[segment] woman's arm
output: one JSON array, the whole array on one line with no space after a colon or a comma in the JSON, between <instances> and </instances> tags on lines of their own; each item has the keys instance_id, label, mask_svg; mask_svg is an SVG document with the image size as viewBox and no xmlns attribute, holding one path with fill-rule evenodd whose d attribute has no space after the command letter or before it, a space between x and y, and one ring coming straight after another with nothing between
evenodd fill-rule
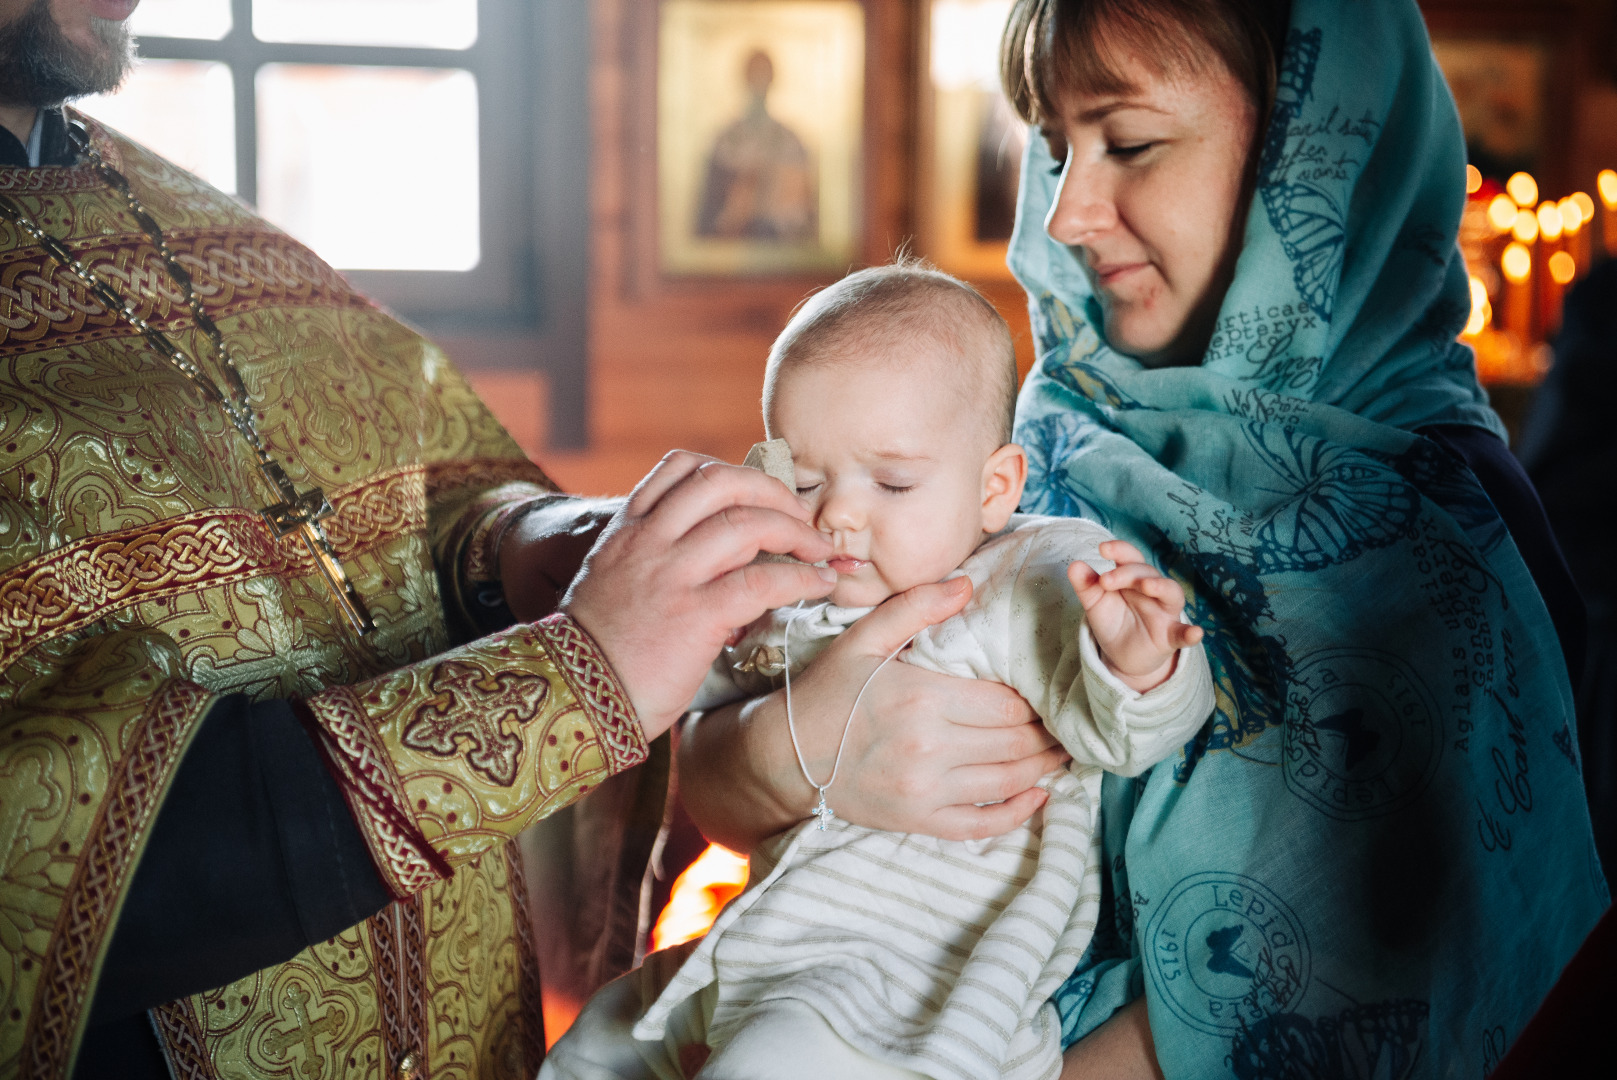
<instances>
[{"instance_id":1,"label":"woman's arm","mask_svg":"<svg viewBox=\"0 0 1617 1080\"><path fill-rule=\"evenodd\" d=\"M848 733L840 769L826 799L839 817L864 826L959 839L999 835L1027 819L1045 800L1035 781L1065 760L1065 755L1017 693L996 683L945 676L892 662L873 678ZM776 694L708 714L688 725L679 747L680 792L688 812L707 838L741 851L807 816L816 796L798 768L786 722L784 694ZM816 779L830 778L850 706L876 665L920 630L959 611L970 595L969 580L962 578L915 588L891 600L840 636L793 685L793 710L805 760Z\"/></svg>"},{"instance_id":2,"label":"woman's arm","mask_svg":"<svg viewBox=\"0 0 1617 1080\"><path fill-rule=\"evenodd\" d=\"M1157 1062L1149 1025L1145 997L1140 997L1118 1011L1090 1034L1069 1048L1064 1055L1061 1080L1162 1080L1164 1074Z\"/></svg>"}]
</instances>

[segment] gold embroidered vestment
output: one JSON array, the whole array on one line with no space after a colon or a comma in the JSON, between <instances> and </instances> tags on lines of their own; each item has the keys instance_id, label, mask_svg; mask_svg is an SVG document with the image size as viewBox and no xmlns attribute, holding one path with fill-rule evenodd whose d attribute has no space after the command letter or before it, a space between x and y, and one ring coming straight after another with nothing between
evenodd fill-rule
<instances>
[{"instance_id":1,"label":"gold embroidered vestment","mask_svg":"<svg viewBox=\"0 0 1617 1080\"><path fill-rule=\"evenodd\" d=\"M277 966L154 1011L169 1063L180 1078L392 1076L403 1062L429 1078L532 1077L542 1050L537 978L513 837L525 826L647 757L637 721L603 657L577 625L560 616L452 647L469 635L458 593L467 567L487 573L490 537L512 506L552 489L433 346L361 297L311 252L223 195L89 120L93 141L157 220L240 366L266 446L300 488L323 487L336 510L324 526L378 627L361 639L345 625L307 551L294 535L277 540L258 512L270 498L249 452L220 411L17 230L0 221L0 1076L69 1077L112 927L164 795L200 721L221 694L299 698L396 902L377 916ZM93 168L0 169L0 189L207 368L208 344L139 224Z\"/></svg>"}]
</instances>

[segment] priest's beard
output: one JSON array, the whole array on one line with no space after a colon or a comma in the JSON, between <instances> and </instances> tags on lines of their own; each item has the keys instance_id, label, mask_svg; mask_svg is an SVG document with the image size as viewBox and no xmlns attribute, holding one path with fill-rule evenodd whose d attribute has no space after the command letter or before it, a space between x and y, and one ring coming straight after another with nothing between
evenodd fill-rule
<instances>
[{"instance_id":1,"label":"priest's beard","mask_svg":"<svg viewBox=\"0 0 1617 1080\"><path fill-rule=\"evenodd\" d=\"M122 80L132 61L132 39L124 21L93 18L91 25L97 42L88 49L69 40L57 25L50 11L50 0L36 0L27 12L0 30L0 101L15 105L50 107L74 98L113 90Z\"/></svg>"}]
</instances>

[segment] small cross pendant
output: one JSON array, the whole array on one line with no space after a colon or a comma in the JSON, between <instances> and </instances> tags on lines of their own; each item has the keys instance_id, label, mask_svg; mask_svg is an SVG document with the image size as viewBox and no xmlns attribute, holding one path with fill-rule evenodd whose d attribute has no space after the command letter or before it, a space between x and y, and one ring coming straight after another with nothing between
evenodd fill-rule
<instances>
[{"instance_id":1,"label":"small cross pendant","mask_svg":"<svg viewBox=\"0 0 1617 1080\"><path fill-rule=\"evenodd\" d=\"M820 788L818 805L813 809L813 814L817 819L816 828L820 831L826 831L830 822L835 818L834 812L826 802L824 790Z\"/></svg>"},{"instance_id":2,"label":"small cross pendant","mask_svg":"<svg viewBox=\"0 0 1617 1080\"><path fill-rule=\"evenodd\" d=\"M275 461L262 461L259 468L281 495L281 501L264 508L260 513L278 539L297 532L323 576L337 606L355 632L364 635L374 630L374 624L363 601L349 579L320 522L335 512L321 488L312 488L299 494L283 469Z\"/></svg>"}]
</instances>

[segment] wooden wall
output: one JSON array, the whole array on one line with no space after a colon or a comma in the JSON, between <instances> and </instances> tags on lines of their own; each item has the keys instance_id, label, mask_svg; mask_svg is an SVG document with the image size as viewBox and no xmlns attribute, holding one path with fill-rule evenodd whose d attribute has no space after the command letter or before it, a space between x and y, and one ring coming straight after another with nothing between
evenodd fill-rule
<instances>
[{"instance_id":1,"label":"wooden wall","mask_svg":"<svg viewBox=\"0 0 1617 1080\"><path fill-rule=\"evenodd\" d=\"M837 275L745 280L666 280L656 270L654 203L656 0L593 0L590 313L590 450L562 453L545 450L543 377L476 362L473 341L445 340L486 401L523 445L568 489L591 494L625 492L670 449L680 447L737 462L763 433L759 405L763 365L770 344L798 303ZM859 258L863 266L884 261L914 237L912 202L919 39L915 19L923 6L910 0L866 0L867 35L864 209L867 225ZM1002 280L977 283L1012 324L1024 370L1032 356L1022 293L1011 282Z\"/></svg>"},{"instance_id":2,"label":"wooden wall","mask_svg":"<svg viewBox=\"0 0 1617 1080\"><path fill-rule=\"evenodd\" d=\"M763 432L758 408L763 362L770 343L798 302L833 276L754 280L668 280L656 270L654 205L656 0L591 0L591 228L589 280L589 450L564 452L546 450L544 378L503 357L508 349L488 337L445 338L445 344L516 438L568 489L592 494L625 492L670 448L684 447L736 462ZM1557 188L1573 180L1587 188L1596 169L1617 164L1617 0L1421 0L1433 30L1537 35L1555 43L1558 61L1548 89L1556 111L1550 119L1557 151L1543 180ZM863 265L884 261L905 242L924 257L925 245L914 245L917 195L925 192L915 164L925 148L917 123L928 111L920 86L925 0L865 0L868 26ZM975 280L1011 323L1024 372L1032 355L1023 296L1012 281Z\"/></svg>"}]
</instances>

